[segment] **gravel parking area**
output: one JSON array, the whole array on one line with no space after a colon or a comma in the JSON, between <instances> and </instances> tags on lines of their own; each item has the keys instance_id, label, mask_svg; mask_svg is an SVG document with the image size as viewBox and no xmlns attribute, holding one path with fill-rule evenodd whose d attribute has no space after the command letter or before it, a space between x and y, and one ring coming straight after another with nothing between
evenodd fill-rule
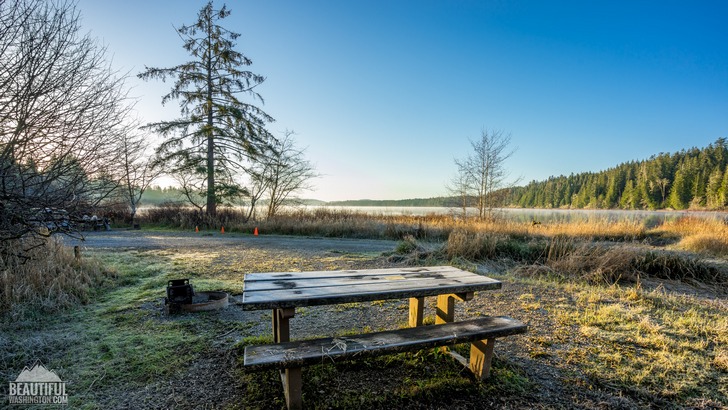
<instances>
[{"instance_id":1,"label":"gravel parking area","mask_svg":"<svg viewBox=\"0 0 728 410\"><path fill-rule=\"evenodd\" d=\"M96 249L137 249L141 250L156 249L194 249L199 250L244 247L249 249L290 250L316 252L328 251L362 253L379 253L393 250L396 245L396 241L360 239L307 237L299 237L276 235L260 235L256 236L232 233L225 234L204 232L196 233L132 230L122 230L118 231L83 232L83 239L76 239L66 238L66 244L73 246L78 245L83 248Z\"/></svg>"}]
</instances>

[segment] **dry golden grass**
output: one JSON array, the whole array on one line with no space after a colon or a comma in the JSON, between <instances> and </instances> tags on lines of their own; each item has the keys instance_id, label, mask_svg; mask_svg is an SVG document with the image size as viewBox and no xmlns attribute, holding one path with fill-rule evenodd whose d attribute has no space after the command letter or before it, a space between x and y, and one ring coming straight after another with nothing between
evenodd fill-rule
<instances>
[{"instance_id":1,"label":"dry golden grass","mask_svg":"<svg viewBox=\"0 0 728 410\"><path fill-rule=\"evenodd\" d=\"M716 368L720 369L725 372L728 372L728 349L724 347L717 347L715 355L713 362Z\"/></svg>"},{"instance_id":2,"label":"dry golden grass","mask_svg":"<svg viewBox=\"0 0 728 410\"><path fill-rule=\"evenodd\" d=\"M670 232L682 236L687 236L697 234L714 234L722 236L728 236L728 225L720 219L699 218L699 217L688 216L686 217L678 218L673 220L669 220L656 229L658 231Z\"/></svg>"},{"instance_id":3,"label":"dry golden grass","mask_svg":"<svg viewBox=\"0 0 728 410\"><path fill-rule=\"evenodd\" d=\"M651 229L646 228L646 223L639 221L598 218L569 222L552 222L540 224L521 223L507 220L461 223L453 226L443 251L449 259L460 258L473 261L487 259L509 259L527 265L520 267L522 271L541 274L546 273L564 277L581 279L589 283L610 284L620 282L635 282L643 275L666 279L699 281L718 284L726 282L725 275L700 260L702 256L728 257L728 225L721 220L689 217L670 221ZM691 251L694 256L659 248L642 246L646 238L664 243L676 242L675 250Z\"/></svg>"},{"instance_id":4,"label":"dry golden grass","mask_svg":"<svg viewBox=\"0 0 728 410\"><path fill-rule=\"evenodd\" d=\"M635 263L638 257L638 251L628 247L622 246L604 247L581 243L573 245L572 250L567 252L563 252L554 257L551 253L545 264L553 271L563 276L580 279L586 282L596 284L611 284L624 281L633 282L638 278Z\"/></svg>"},{"instance_id":5,"label":"dry golden grass","mask_svg":"<svg viewBox=\"0 0 728 410\"><path fill-rule=\"evenodd\" d=\"M28 259L14 255L10 252L5 252L0 264L0 312L4 311L33 308L34 307L46 310L68 307L78 303L87 303L95 285L101 282L106 275L99 262L91 260L76 259L71 248L64 246L60 240L52 238L45 240L44 245L27 252ZM23 246L16 242L14 246Z\"/></svg>"},{"instance_id":6,"label":"dry golden grass","mask_svg":"<svg viewBox=\"0 0 728 410\"><path fill-rule=\"evenodd\" d=\"M728 255L728 240L708 234L699 234L686 237L681 240L677 246L681 249L697 253L702 253L717 256L724 256Z\"/></svg>"},{"instance_id":7,"label":"dry golden grass","mask_svg":"<svg viewBox=\"0 0 728 410\"><path fill-rule=\"evenodd\" d=\"M521 238L528 237L553 237L561 235L586 240L632 241L641 240L652 234L660 234L678 238L698 234L709 234L725 241L728 236L728 228L720 221L697 218L685 218L667 222L656 228L648 229L644 221L623 219L619 220L598 216L572 220L546 221L537 224L501 217L484 220L470 219L466 220L448 215L437 214L423 215L397 215L375 214L348 210L320 208L312 209L294 209L283 212L268 220L246 221L243 210L231 208L219 208L217 217L213 219L198 215L191 209L178 206L166 206L149 209L140 217L141 223L184 229L193 229L197 226L215 229L225 226L227 231L252 232L256 226L270 233L330 236L370 237L378 238L400 239L409 234L419 239L446 240L453 231L460 230Z\"/></svg>"},{"instance_id":8,"label":"dry golden grass","mask_svg":"<svg viewBox=\"0 0 728 410\"><path fill-rule=\"evenodd\" d=\"M560 352L569 364L579 368L600 384L640 395L649 392L669 401L690 401L700 397L710 404L704 408L721 408L725 398L725 372L728 359L724 346L728 340L728 321L723 305L690 296L665 294L658 290L646 291L638 287L595 287L569 283L569 291L574 294L574 303L562 306L555 316L557 324L563 329L578 329L577 342Z\"/></svg>"},{"instance_id":9,"label":"dry golden grass","mask_svg":"<svg viewBox=\"0 0 728 410\"><path fill-rule=\"evenodd\" d=\"M645 237L646 233L644 225L638 221L622 220L616 221L605 218L590 218L587 220L568 222L557 222L544 224L535 226L544 235L552 237L559 235L582 239L629 241L639 240Z\"/></svg>"},{"instance_id":10,"label":"dry golden grass","mask_svg":"<svg viewBox=\"0 0 728 410\"><path fill-rule=\"evenodd\" d=\"M723 220L692 217L686 217L667 222L654 231L680 239L676 246L678 249L715 256L723 257L728 256L728 225Z\"/></svg>"}]
</instances>

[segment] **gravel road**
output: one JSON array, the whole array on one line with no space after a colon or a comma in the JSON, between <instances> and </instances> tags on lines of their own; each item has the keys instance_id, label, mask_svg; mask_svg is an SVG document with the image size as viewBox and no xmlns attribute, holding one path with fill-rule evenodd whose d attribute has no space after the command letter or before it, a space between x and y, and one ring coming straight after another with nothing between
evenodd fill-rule
<instances>
[{"instance_id":1,"label":"gravel road","mask_svg":"<svg viewBox=\"0 0 728 410\"><path fill-rule=\"evenodd\" d=\"M66 238L65 243L71 246L79 245L83 248L96 249L211 249L237 247L241 246L250 249L283 250L293 250L315 252L321 251L351 253L379 253L393 250L398 242L387 240L355 239L308 237L300 237L276 235L261 235L257 236L241 234L237 234L169 232L134 230L90 232L84 232L84 240Z\"/></svg>"}]
</instances>

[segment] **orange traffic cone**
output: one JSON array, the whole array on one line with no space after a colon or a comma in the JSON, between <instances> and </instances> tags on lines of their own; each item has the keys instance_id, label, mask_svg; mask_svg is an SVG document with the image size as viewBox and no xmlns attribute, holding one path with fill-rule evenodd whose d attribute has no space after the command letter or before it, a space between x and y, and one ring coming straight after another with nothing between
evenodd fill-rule
<instances>
[{"instance_id":1,"label":"orange traffic cone","mask_svg":"<svg viewBox=\"0 0 728 410\"><path fill-rule=\"evenodd\" d=\"M199 229L197 225L195 228L195 232L198 233L199 231Z\"/></svg>"},{"instance_id":2,"label":"orange traffic cone","mask_svg":"<svg viewBox=\"0 0 728 410\"><path fill-rule=\"evenodd\" d=\"M225 232L224 226L222 226L221 229L221 234L224 234Z\"/></svg>"},{"instance_id":3,"label":"orange traffic cone","mask_svg":"<svg viewBox=\"0 0 728 410\"><path fill-rule=\"evenodd\" d=\"M258 229L259 228L255 227L254 232L254 236L258 236Z\"/></svg>"}]
</instances>

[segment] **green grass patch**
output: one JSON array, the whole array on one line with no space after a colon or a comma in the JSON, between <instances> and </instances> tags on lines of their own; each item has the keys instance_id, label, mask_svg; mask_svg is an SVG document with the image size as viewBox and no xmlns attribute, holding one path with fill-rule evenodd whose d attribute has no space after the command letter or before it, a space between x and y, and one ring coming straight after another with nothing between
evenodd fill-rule
<instances>
[{"instance_id":1,"label":"green grass patch","mask_svg":"<svg viewBox=\"0 0 728 410\"><path fill-rule=\"evenodd\" d=\"M485 383L476 382L467 370L438 349L428 349L415 352L401 353L363 359L346 360L305 367L302 372L303 384L303 401L316 408L358 409L395 408L415 407L426 404L429 408L444 408L456 403L478 403L497 393L501 397L516 396L534 388L518 367L499 359L494 360L491 378ZM241 377L248 388L242 402L245 409L264 409L281 407L285 401L278 371L247 372L240 370ZM239 345L240 353L245 344L269 343L269 339L250 338Z\"/></svg>"},{"instance_id":2,"label":"green grass patch","mask_svg":"<svg viewBox=\"0 0 728 410\"><path fill-rule=\"evenodd\" d=\"M613 287L602 290L588 287L577 290L574 305L558 313L557 318L561 326L575 328L577 341L563 356L569 364L583 370L594 385L606 388L618 389L638 399L650 402L675 401L683 402L698 397L724 403L728 376L715 359L720 357L728 341L728 318L724 308L696 298L671 296L656 292L646 292L632 288Z\"/></svg>"}]
</instances>

